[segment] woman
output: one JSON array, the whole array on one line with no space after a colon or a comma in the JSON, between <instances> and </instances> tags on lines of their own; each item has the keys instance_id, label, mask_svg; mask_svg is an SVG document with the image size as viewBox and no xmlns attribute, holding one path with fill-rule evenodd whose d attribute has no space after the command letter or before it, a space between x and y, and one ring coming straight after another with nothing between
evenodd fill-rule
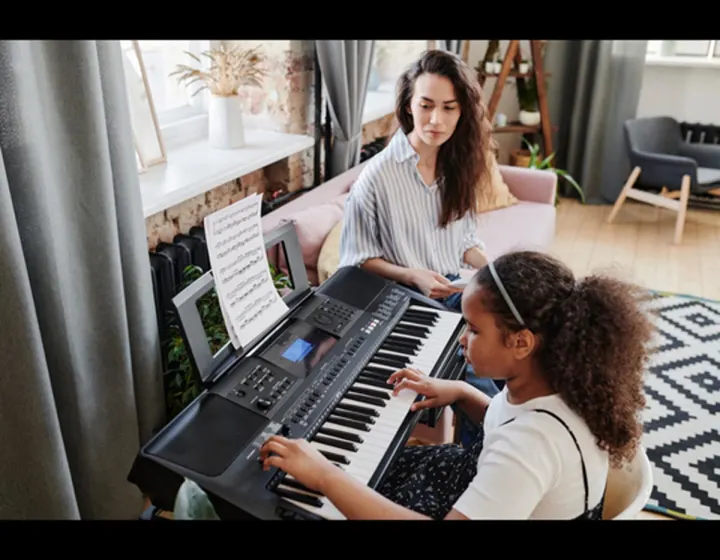
<instances>
[{"instance_id":1,"label":"woman","mask_svg":"<svg viewBox=\"0 0 720 560\"><path fill-rule=\"evenodd\" d=\"M480 90L467 65L455 54L439 50L430 50L409 67L399 80L395 114L401 125L385 149L375 156L362 171L353 185L345 205L345 215L340 244L340 267L358 265L377 274L411 287L459 311L461 288L450 286L450 279L455 279L461 267L481 268L487 261L481 241L477 238L475 214L478 187L490 174L491 152L495 147Z\"/></svg>"},{"instance_id":2,"label":"woman","mask_svg":"<svg viewBox=\"0 0 720 560\"><path fill-rule=\"evenodd\" d=\"M428 378L418 371L402 370L391 375L388 382L394 385L394 394L409 389L426 397L412 406L416 409L456 404L484 426L484 433L469 449L453 445L407 447L401 454L378 493L323 457L308 441L272 436L260 450L265 468L278 467L312 490L322 493L348 519L600 519L608 467L633 459L644 431L640 419L644 406L643 377L648 358L648 344L653 335L652 324L638 303L645 291L611 278L593 275L577 282L569 269L549 256L528 251L504 255L478 272L462 295L462 311L468 325L460 341L478 377L499 375L507 381L503 390L492 399L464 382Z\"/></svg>"}]
</instances>

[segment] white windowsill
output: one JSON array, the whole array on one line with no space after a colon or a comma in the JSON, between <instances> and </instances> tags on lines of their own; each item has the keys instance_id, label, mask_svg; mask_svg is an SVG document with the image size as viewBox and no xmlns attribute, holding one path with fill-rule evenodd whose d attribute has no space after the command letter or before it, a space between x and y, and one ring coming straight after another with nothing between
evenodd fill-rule
<instances>
[{"instance_id":1,"label":"white windowsill","mask_svg":"<svg viewBox=\"0 0 720 560\"><path fill-rule=\"evenodd\" d=\"M384 117L394 112L395 108L395 82L385 82L375 91L367 91L363 115L362 124L364 125Z\"/></svg>"},{"instance_id":2,"label":"white windowsill","mask_svg":"<svg viewBox=\"0 0 720 560\"><path fill-rule=\"evenodd\" d=\"M646 64L650 66L680 67L691 68L701 68L720 69L720 57L716 57L712 59L704 57L672 56L666 56L648 55L645 60Z\"/></svg>"},{"instance_id":3,"label":"white windowsill","mask_svg":"<svg viewBox=\"0 0 720 560\"><path fill-rule=\"evenodd\" d=\"M180 146L169 148L166 163L151 167L139 176L145 218L219 186L314 146L314 139L310 136L284 133L252 128L247 128L245 132L246 144L243 148L232 150L211 149L205 138Z\"/></svg>"}]
</instances>

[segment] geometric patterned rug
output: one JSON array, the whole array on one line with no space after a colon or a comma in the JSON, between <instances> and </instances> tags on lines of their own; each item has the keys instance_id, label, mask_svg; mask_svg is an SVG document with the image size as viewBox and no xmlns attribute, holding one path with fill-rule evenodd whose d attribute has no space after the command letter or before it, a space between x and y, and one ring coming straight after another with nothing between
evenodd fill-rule
<instances>
[{"instance_id":1,"label":"geometric patterned rug","mask_svg":"<svg viewBox=\"0 0 720 560\"><path fill-rule=\"evenodd\" d=\"M658 330L657 350L651 360L645 383L647 405L644 414L644 447L653 466L654 488L649 503L655 506L702 519L720 519L720 302L690 296L653 291L654 298L650 306L658 312L657 322Z\"/></svg>"}]
</instances>

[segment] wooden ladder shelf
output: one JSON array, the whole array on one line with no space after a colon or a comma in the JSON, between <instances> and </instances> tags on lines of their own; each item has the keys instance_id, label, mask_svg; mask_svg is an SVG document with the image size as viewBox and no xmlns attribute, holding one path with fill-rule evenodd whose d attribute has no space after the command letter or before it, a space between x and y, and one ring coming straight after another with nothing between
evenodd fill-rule
<instances>
[{"instance_id":1,"label":"wooden ladder shelf","mask_svg":"<svg viewBox=\"0 0 720 560\"><path fill-rule=\"evenodd\" d=\"M484 67L484 60L480 62L480 67L477 68L479 84L484 87L487 76L496 76L497 80L488 104L488 117L494 124L495 114L500 101L504 85L509 77L520 79L526 79L534 77L537 90L539 110L541 115L540 124L535 126L524 125L519 122L509 123L502 127L494 126L494 133L537 133L542 131L545 156L553 153L552 133L553 129L549 116L545 78L550 75L544 72L541 52L542 40L530 40L532 67L528 73L520 73L519 68L522 58L520 47L520 40L511 40L506 51L499 74L487 73Z\"/></svg>"}]
</instances>

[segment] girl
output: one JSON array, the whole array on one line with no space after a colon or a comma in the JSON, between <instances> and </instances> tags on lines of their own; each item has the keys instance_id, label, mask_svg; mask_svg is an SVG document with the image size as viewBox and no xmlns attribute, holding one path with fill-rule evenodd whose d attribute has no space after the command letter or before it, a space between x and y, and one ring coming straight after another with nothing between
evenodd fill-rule
<instances>
[{"instance_id":1,"label":"girl","mask_svg":"<svg viewBox=\"0 0 720 560\"><path fill-rule=\"evenodd\" d=\"M478 271L463 293L461 307L467 325L460 341L477 377L499 377L507 381L502 391L491 399L465 382L433 379L413 370L401 370L388 377L394 393L412 389L426 398L412 405L416 409L454 404L483 425L484 433L468 448L452 445L406 447L377 493L328 461L306 441L272 436L260 450L265 468L278 467L306 486L323 494L348 519L517 519L540 518L565 519L600 519L608 467L634 458L642 435L641 412L644 408L643 375L648 359L648 344L653 334L652 323L639 306L644 290L611 278L595 275L577 282L569 269L550 256L533 252L506 254Z\"/></svg>"},{"instance_id":2,"label":"girl","mask_svg":"<svg viewBox=\"0 0 720 560\"><path fill-rule=\"evenodd\" d=\"M341 236L339 267L358 265L379 275L417 289L426 296L444 301L448 306L459 311L460 289L449 285L463 265L478 269L488 262L476 233L477 223L475 217L478 184L489 176L495 145L479 86L465 63L455 54L439 50L430 50L414 63L399 79L396 104L396 114L400 127L384 150L374 157L362 171L353 185L345 205L344 222Z\"/></svg>"}]
</instances>

